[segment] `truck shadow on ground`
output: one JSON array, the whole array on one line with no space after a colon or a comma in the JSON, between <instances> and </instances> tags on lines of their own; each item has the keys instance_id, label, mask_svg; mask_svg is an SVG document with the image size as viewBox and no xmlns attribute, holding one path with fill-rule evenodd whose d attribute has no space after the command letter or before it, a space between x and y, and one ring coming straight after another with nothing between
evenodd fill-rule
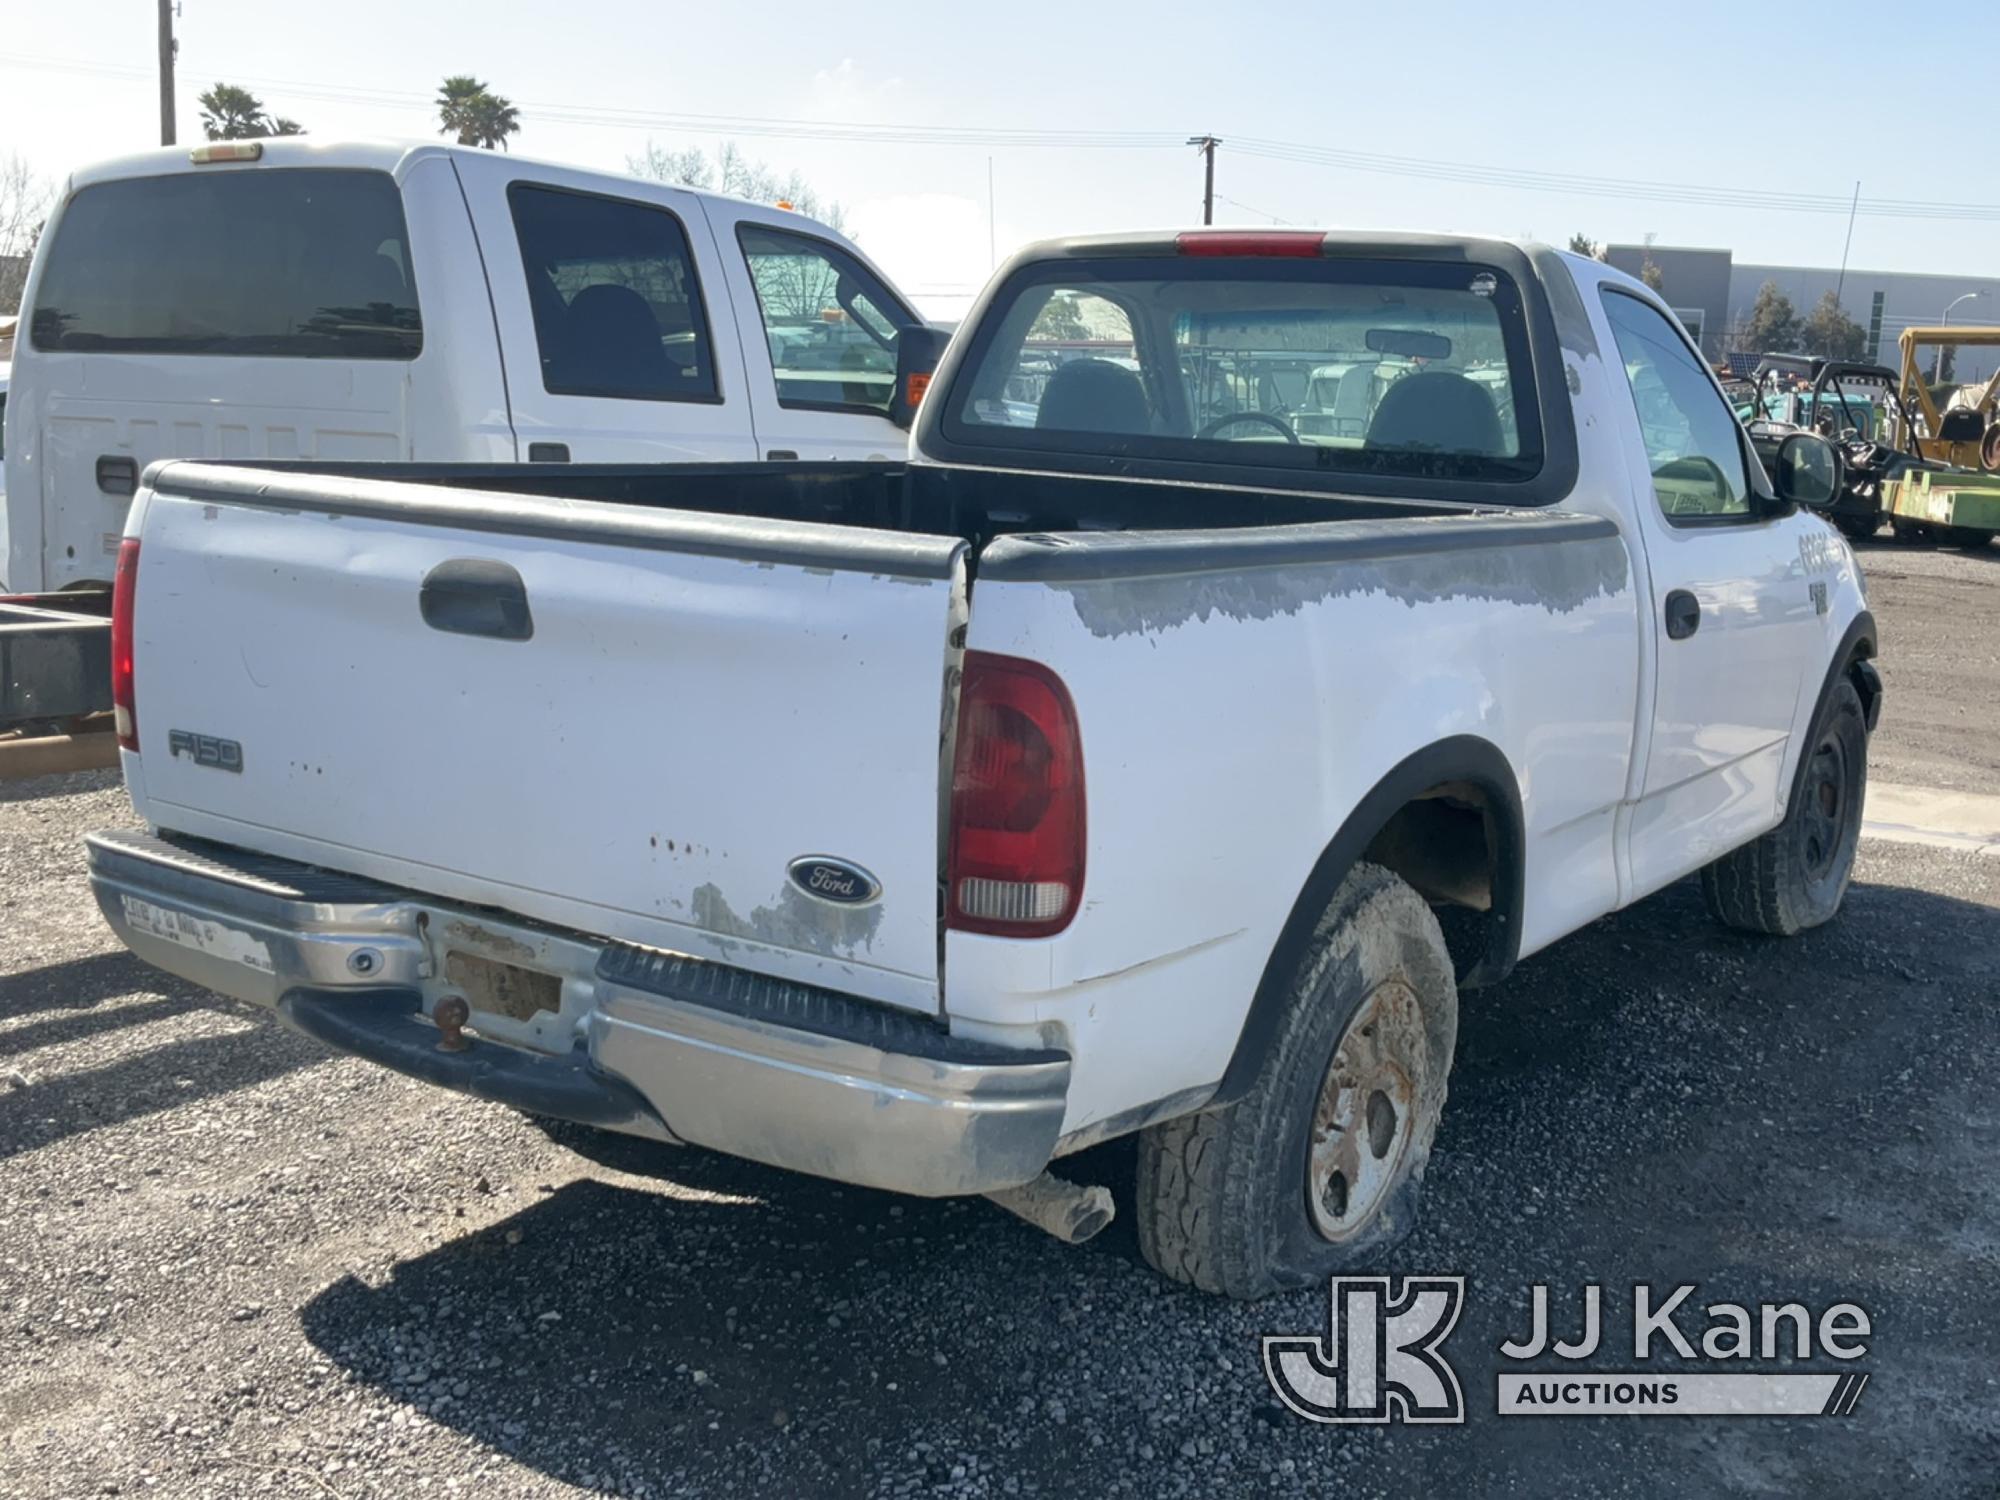
<instances>
[{"instance_id":1,"label":"truck shadow on ground","mask_svg":"<svg viewBox=\"0 0 2000 1500\"><path fill-rule=\"evenodd\" d=\"M384 1285L343 1278L301 1309L308 1339L353 1376L549 1476L607 1489L728 1475L734 1491L853 1493L886 1473L941 1484L969 1453L989 1472L1032 1476L1056 1492L1103 1493L1204 1443L1236 1443L1252 1466L1287 1455L1319 1467L1366 1449L1377 1483L1395 1469L1463 1494L1486 1490L1508 1471L1546 1490L1550 1464L1601 1451L1608 1483L1640 1457L1674 1463L1697 1490L1851 1479L1883 1429L1742 1441L1700 1423L1640 1423L1628 1439L1579 1449L1563 1423L1488 1423L1477 1445L1429 1433L1309 1429L1277 1408L1256 1369L1258 1333L1325 1327L1324 1286L1245 1307L1170 1287L1143 1266L1131 1227L1131 1142L1070 1158L1068 1175L1113 1185L1120 1218L1088 1247L1065 1249L985 1203L902 1200L702 1154L557 1127L551 1134L625 1180L573 1179L510 1218L397 1265ZM1452 1100L1427 1182L1426 1218L1413 1238L1370 1270L1464 1274L1478 1292L1454 1341L1469 1399L1489 1414L1498 1339L1517 1334L1527 1284L1703 1280L1705 1293L1859 1300L1896 1324L1898 1359L1880 1405L1923 1413L1926 1463L1973 1459L1994 1437L1961 1390L1956 1418L1924 1391L1962 1385L1984 1357L1963 1330L2000 1316L2000 1291L1966 1291L1962 1246L2000 1243L1994 1206L1973 1193L1986 1136L1955 1137L1940 1121L1973 1116L1995 1058L1992 955L2000 949L2000 911L1901 886L1856 885L1841 923L1785 944L1720 931L1687 883L1591 928L1464 1005Z\"/></svg>"},{"instance_id":2,"label":"truck shadow on ground","mask_svg":"<svg viewBox=\"0 0 2000 1500\"><path fill-rule=\"evenodd\" d=\"M226 1034L187 1037L117 1053L107 1062L49 1073L39 1055L71 1043L115 1039L115 1034L207 1010L252 1021L250 1009L163 974L124 950L80 958L0 977L0 1126L0 1160L78 1134L244 1088L325 1060L325 1050L275 1024L232 1027Z\"/></svg>"}]
</instances>

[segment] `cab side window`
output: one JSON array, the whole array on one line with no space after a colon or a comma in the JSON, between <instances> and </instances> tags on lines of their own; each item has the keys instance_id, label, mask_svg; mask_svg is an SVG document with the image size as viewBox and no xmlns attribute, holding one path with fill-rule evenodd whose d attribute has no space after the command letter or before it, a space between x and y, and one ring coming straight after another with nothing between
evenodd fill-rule
<instances>
[{"instance_id":1,"label":"cab side window","mask_svg":"<svg viewBox=\"0 0 2000 1500\"><path fill-rule=\"evenodd\" d=\"M680 220L667 209L643 203L516 182L507 193L526 274L545 390L555 394L661 401L720 401L707 322L687 238Z\"/></svg>"},{"instance_id":2,"label":"cab side window","mask_svg":"<svg viewBox=\"0 0 2000 1500\"><path fill-rule=\"evenodd\" d=\"M893 395L898 328L917 321L865 266L833 243L745 222L737 231L758 303L781 406L798 409L887 413Z\"/></svg>"},{"instance_id":3,"label":"cab side window","mask_svg":"<svg viewBox=\"0 0 2000 1500\"><path fill-rule=\"evenodd\" d=\"M1669 520L1678 523L1750 515L1750 490L1736 419L1680 333L1653 307L1635 297L1606 290L1604 304L1633 397L1658 503Z\"/></svg>"}]
</instances>

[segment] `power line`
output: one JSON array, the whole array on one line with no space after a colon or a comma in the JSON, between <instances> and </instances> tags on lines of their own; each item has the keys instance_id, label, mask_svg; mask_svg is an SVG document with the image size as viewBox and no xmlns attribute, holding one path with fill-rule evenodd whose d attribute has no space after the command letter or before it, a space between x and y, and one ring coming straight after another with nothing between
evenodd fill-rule
<instances>
[{"instance_id":1,"label":"power line","mask_svg":"<svg viewBox=\"0 0 2000 1500\"><path fill-rule=\"evenodd\" d=\"M1289 225L1296 222L1219 193L1215 195L1216 201L1230 205L1262 218L1270 219L1274 224Z\"/></svg>"},{"instance_id":2,"label":"power line","mask_svg":"<svg viewBox=\"0 0 2000 1500\"><path fill-rule=\"evenodd\" d=\"M1289 164L1512 190L1695 206L1962 222L2000 222L2000 204L1789 192L1503 167L1358 151L1267 138L1231 136L1232 149L1246 156ZM594 128L920 145L1076 149L1159 149L1184 147L1188 139L1177 132L913 125L643 110L522 99L519 107L545 121ZM224 68L220 75L303 98L429 113L436 103L428 94L281 79ZM0 65L138 79L151 76L151 70L104 63L0 53Z\"/></svg>"},{"instance_id":3,"label":"power line","mask_svg":"<svg viewBox=\"0 0 2000 1500\"><path fill-rule=\"evenodd\" d=\"M1490 167L1354 151L1238 136L1232 144L1242 154L1283 162L1474 185L1659 202L1820 213L1857 213L1877 217L1940 218L1983 222L2000 221L2000 204L1975 204L1887 198L1850 200L1844 195L1794 193L1549 172L1531 169Z\"/></svg>"}]
</instances>

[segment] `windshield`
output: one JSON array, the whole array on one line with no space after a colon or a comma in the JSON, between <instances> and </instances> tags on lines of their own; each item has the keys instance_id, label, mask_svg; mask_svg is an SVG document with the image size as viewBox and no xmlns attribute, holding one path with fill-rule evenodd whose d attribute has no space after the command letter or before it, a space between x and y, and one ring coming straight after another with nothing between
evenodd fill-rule
<instances>
[{"instance_id":1,"label":"windshield","mask_svg":"<svg viewBox=\"0 0 2000 1500\"><path fill-rule=\"evenodd\" d=\"M984 318L943 416L948 437L962 443L1066 453L1110 453L1217 464L1454 479L1526 480L1540 471L1542 448L1519 291L1503 272L1464 263L1234 257L1154 257L1099 261L1067 259L1030 266L1001 291Z\"/></svg>"}]
</instances>

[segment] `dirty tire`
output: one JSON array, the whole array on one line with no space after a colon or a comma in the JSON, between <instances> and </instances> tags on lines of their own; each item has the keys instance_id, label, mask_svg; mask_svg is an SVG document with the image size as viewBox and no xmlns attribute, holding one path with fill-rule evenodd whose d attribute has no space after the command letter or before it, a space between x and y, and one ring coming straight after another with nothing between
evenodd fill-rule
<instances>
[{"instance_id":1,"label":"dirty tire","mask_svg":"<svg viewBox=\"0 0 2000 1500\"><path fill-rule=\"evenodd\" d=\"M1965 550L1978 550L1987 547L1993 540L1996 534L1993 530L1953 526L1942 529L1942 540L1944 545Z\"/></svg>"},{"instance_id":2,"label":"dirty tire","mask_svg":"<svg viewBox=\"0 0 2000 1500\"><path fill-rule=\"evenodd\" d=\"M1451 963L1435 916L1412 888L1382 867L1361 862L1341 882L1288 980L1276 1033L1248 1092L1231 1105L1158 1125L1141 1133L1138 1152L1137 1229L1141 1253L1160 1273L1203 1290L1248 1299L1317 1280L1344 1267L1370 1264L1414 1227L1420 1185L1444 1102L1456 1031L1457 992ZM1350 1228L1335 1242L1322 1235L1308 1199L1308 1165L1338 1047L1344 1060L1362 1041L1348 1029L1355 1018L1391 1015L1410 1061L1408 1107L1393 1125L1393 1155L1376 1150L1377 1182Z\"/></svg>"},{"instance_id":3,"label":"dirty tire","mask_svg":"<svg viewBox=\"0 0 2000 1500\"><path fill-rule=\"evenodd\" d=\"M1741 930L1788 937L1827 921L1837 912L1849 883L1860 833L1866 783L1867 735L1862 704L1853 683L1844 675L1829 689L1812 726L1798 790L1780 826L1702 869L1702 892L1712 914L1724 924Z\"/></svg>"},{"instance_id":4,"label":"dirty tire","mask_svg":"<svg viewBox=\"0 0 2000 1500\"><path fill-rule=\"evenodd\" d=\"M1841 515L1833 517L1833 524L1848 540L1857 542L1869 540L1878 532L1882 523L1882 516L1879 511L1867 516Z\"/></svg>"}]
</instances>

